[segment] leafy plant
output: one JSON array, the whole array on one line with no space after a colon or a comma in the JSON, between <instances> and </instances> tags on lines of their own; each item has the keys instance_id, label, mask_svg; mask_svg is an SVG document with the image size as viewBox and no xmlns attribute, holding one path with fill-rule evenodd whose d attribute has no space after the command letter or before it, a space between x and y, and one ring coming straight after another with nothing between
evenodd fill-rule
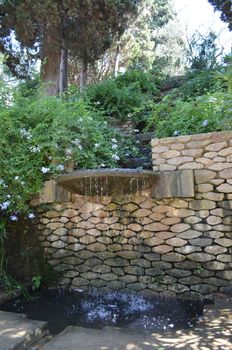
<instances>
[{"instance_id":1,"label":"leafy plant","mask_svg":"<svg viewBox=\"0 0 232 350\"><path fill-rule=\"evenodd\" d=\"M31 281L32 283L32 289L33 291L39 289L41 285L42 276L40 275L37 275L33 276Z\"/></svg>"},{"instance_id":2,"label":"leafy plant","mask_svg":"<svg viewBox=\"0 0 232 350\"><path fill-rule=\"evenodd\" d=\"M2 211L8 210L13 221L17 221L19 212L24 211L29 211L28 202L40 189L44 180L55 177L66 170L64 169L71 164L78 169L84 168L117 167L118 161L125 158L128 149L136 149L131 140L122 136L117 130L110 126L101 112L89 107L87 103L77 96L71 95L61 100L55 97L42 97L38 94L24 93L24 96L20 93L16 94L14 102L11 106L0 106L1 137L0 142L0 166L2 170L0 177L0 207ZM33 213L28 213L33 219Z\"/></svg>"},{"instance_id":3,"label":"leafy plant","mask_svg":"<svg viewBox=\"0 0 232 350\"><path fill-rule=\"evenodd\" d=\"M177 136L181 134L192 134L216 131L228 130L232 129L232 103L231 94L232 84L231 65L221 67L217 70L205 71L188 74L189 80L186 79L180 86L164 96L160 102L154 104L153 111L150 115L148 127L155 128L155 136L160 137Z\"/></svg>"},{"instance_id":4,"label":"leafy plant","mask_svg":"<svg viewBox=\"0 0 232 350\"><path fill-rule=\"evenodd\" d=\"M86 89L85 98L93 108L101 111L105 117L119 121L124 121L131 119L136 121L143 120L150 106L153 94L157 92L157 88L153 82L150 74L137 71L129 71L124 74L119 76L115 79L107 80L99 84L93 85Z\"/></svg>"}]
</instances>

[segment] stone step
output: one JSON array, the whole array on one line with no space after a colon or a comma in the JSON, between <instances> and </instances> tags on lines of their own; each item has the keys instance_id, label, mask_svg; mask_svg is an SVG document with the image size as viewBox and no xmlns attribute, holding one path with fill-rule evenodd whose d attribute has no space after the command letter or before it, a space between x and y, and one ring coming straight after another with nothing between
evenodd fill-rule
<instances>
[{"instance_id":1,"label":"stone step","mask_svg":"<svg viewBox=\"0 0 232 350\"><path fill-rule=\"evenodd\" d=\"M47 323L42 321L28 320L24 314L20 314L0 311L0 350L23 350L28 349L29 345L38 339L42 337L47 333L46 329Z\"/></svg>"}]
</instances>

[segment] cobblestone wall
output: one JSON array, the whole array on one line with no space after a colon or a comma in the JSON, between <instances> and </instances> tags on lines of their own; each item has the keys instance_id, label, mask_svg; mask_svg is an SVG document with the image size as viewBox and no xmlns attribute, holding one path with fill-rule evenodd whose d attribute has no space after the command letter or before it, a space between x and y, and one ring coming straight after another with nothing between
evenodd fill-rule
<instances>
[{"instance_id":1,"label":"cobblestone wall","mask_svg":"<svg viewBox=\"0 0 232 350\"><path fill-rule=\"evenodd\" d=\"M232 133L214 133L157 140L152 140L154 170L194 169L195 189L195 198L152 199L145 193L135 196L91 198L73 195L71 202L51 204L50 210L40 209L39 240L51 264L63 274L60 284L81 288L95 287L146 292L159 292L189 296L198 293L211 298L215 292L231 292L232 268Z\"/></svg>"}]
</instances>

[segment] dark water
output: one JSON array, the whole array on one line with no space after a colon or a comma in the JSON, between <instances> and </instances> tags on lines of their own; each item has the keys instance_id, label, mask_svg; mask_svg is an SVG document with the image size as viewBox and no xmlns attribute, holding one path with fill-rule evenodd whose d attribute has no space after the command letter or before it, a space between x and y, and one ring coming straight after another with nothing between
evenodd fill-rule
<instances>
[{"instance_id":1,"label":"dark water","mask_svg":"<svg viewBox=\"0 0 232 350\"><path fill-rule=\"evenodd\" d=\"M1 311L24 313L31 319L47 321L49 330L53 334L57 334L69 325L97 328L102 328L106 326L114 326L132 328L137 328L149 331L179 329L192 327L203 312L203 302L195 300L169 299L167 298L146 298L137 294L129 294L118 292L104 292L94 291L90 293L79 291L44 290L30 300L26 300L23 298L17 298L0 306Z\"/></svg>"}]
</instances>

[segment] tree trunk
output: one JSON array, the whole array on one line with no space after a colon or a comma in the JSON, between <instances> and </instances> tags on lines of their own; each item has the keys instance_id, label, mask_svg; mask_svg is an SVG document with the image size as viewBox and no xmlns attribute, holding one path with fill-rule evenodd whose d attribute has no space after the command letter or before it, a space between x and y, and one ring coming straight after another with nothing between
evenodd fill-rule
<instances>
[{"instance_id":1,"label":"tree trunk","mask_svg":"<svg viewBox=\"0 0 232 350\"><path fill-rule=\"evenodd\" d=\"M59 43L55 40L57 33L54 36L50 28L50 33L44 35L41 53L41 77L42 81L45 85L45 93L49 96L57 96L59 93L59 75L60 69L61 51Z\"/></svg>"},{"instance_id":2,"label":"tree trunk","mask_svg":"<svg viewBox=\"0 0 232 350\"><path fill-rule=\"evenodd\" d=\"M60 64L59 81L59 93L60 95L66 91L68 84L68 74L67 69L68 71L68 50L66 49L62 49L61 52Z\"/></svg>"},{"instance_id":3,"label":"tree trunk","mask_svg":"<svg viewBox=\"0 0 232 350\"><path fill-rule=\"evenodd\" d=\"M81 60L81 64L80 81L80 91L82 92L84 88L87 84L87 78L88 64L86 60L82 58Z\"/></svg>"},{"instance_id":4,"label":"tree trunk","mask_svg":"<svg viewBox=\"0 0 232 350\"><path fill-rule=\"evenodd\" d=\"M114 62L114 77L116 78L118 74L119 65L120 57L120 49L119 45L117 45L116 50Z\"/></svg>"}]
</instances>

